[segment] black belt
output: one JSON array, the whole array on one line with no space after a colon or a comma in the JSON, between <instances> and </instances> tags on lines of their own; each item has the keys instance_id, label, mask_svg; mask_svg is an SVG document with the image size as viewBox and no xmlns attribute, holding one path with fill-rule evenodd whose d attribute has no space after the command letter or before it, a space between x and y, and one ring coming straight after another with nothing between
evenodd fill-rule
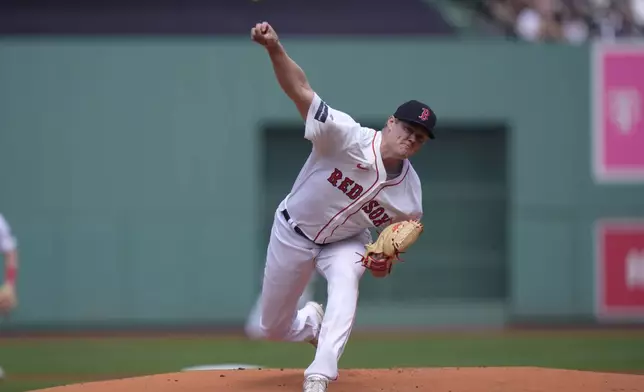
<instances>
[{"instance_id":1,"label":"black belt","mask_svg":"<svg viewBox=\"0 0 644 392\"><path fill-rule=\"evenodd\" d=\"M294 226L294 231L299 235L311 242L319 246L324 246L328 244L320 244L316 243L305 235L305 234L298 226ZM291 219L290 215L286 209L284 209L283 211L282 209L282 214L288 223Z\"/></svg>"}]
</instances>

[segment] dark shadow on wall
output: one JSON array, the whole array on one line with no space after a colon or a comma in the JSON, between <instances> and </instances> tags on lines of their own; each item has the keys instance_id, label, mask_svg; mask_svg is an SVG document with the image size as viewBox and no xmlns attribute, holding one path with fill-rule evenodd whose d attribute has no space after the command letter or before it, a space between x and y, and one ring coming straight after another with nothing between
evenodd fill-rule
<instances>
[{"instance_id":1,"label":"dark shadow on wall","mask_svg":"<svg viewBox=\"0 0 644 392\"><path fill-rule=\"evenodd\" d=\"M437 139L431 141L411 160L422 181L425 231L422 238L406 256L407 263L396 270L392 279L381 280L363 279L361 290L361 301L401 300L408 301L506 299L509 291L508 235L509 179L509 128L503 123L453 123L436 129ZM263 191L258 199L262 226L262 250L267 246L275 208L288 192L310 152L310 142L304 138L301 123L279 122L262 123L260 169ZM316 285L316 297L324 298L326 284L321 278ZM380 129L385 120L362 121L363 126ZM264 259L258 262L258 277L262 274Z\"/></svg>"}]
</instances>

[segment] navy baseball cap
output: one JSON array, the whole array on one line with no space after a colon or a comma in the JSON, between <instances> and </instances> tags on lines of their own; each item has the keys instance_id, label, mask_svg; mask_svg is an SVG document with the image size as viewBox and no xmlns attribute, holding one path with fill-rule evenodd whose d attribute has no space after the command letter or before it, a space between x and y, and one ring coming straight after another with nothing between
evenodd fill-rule
<instances>
[{"instance_id":1,"label":"navy baseball cap","mask_svg":"<svg viewBox=\"0 0 644 392\"><path fill-rule=\"evenodd\" d=\"M403 121L419 125L425 130L431 139L435 139L435 135L433 131L437 121L436 113L427 105L417 100L410 100L399 106L394 114L394 117Z\"/></svg>"}]
</instances>

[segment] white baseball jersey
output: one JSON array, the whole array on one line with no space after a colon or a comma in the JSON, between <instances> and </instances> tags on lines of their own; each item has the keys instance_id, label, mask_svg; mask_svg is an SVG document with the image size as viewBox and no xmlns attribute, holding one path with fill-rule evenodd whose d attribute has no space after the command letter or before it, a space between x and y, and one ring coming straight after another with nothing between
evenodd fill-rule
<instances>
[{"instance_id":1,"label":"white baseball jersey","mask_svg":"<svg viewBox=\"0 0 644 392\"><path fill-rule=\"evenodd\" d=\"M10 227L4 218L2 214L0 214L0 252L7 252L11 251L15 249L17 244L15 239L12 235Z\"/></svg>"},{"instance_id":2,"label":"white baseball jersey","mask_svg":"<svg viewBox=\"0 0 644 392\"><path fill-rule=\"evenodd\" d=\"M388 180L380 151L382 134L373 129L363 127L349 115L329 107L316 93L306 118L305 137L313 143L312 151L300 172L290 192L281 205L286 206L293 221L310 239L319 244L334 242L357 234L371 227L382 228L393 222L408 219L420 219L422 215L422 192L419 177L408 160L404 160L402 171L398 177Z\"/></svg>"}]
</instances>

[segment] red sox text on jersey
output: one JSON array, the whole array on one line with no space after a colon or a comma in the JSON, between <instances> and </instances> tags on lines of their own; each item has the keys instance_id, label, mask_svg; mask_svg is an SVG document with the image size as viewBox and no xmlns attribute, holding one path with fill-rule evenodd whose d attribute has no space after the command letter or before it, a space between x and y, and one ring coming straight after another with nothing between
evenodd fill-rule
<instances>
[{"instance_id":1,"label":"red sox text on jersey","mask_svg":"<svg viewBox=\"0 0 644 392\"><path fill-rule=\"evenodd\" d=\"M349 177L343 175L342 171L337 168L336 167L328 178L328 182L341 191L352 200L358 199L365 188L356 182ZM391 221L391 219L376 199L370 201L362 207L363 212L365 212L376 228Z\"/></svg>"}]
</instances>

